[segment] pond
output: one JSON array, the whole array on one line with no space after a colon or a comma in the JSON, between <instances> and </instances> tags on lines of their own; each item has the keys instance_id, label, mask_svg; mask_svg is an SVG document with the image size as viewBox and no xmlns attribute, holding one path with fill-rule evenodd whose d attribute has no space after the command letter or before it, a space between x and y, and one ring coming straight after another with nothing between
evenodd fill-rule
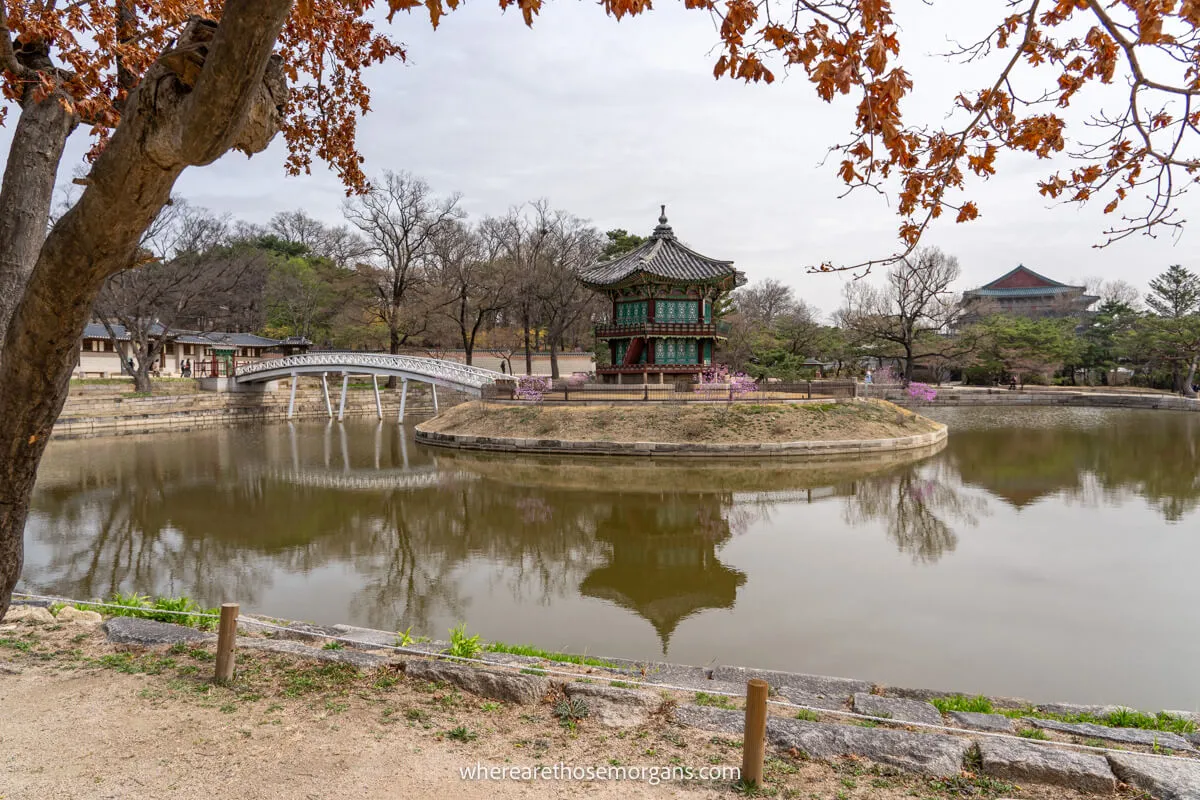
<instances>
[{"instance_id":1,"label":"pond","mask_svg":"<svg viewBox=\"0 0 1200 800\"><path fill-rule=\"evenodd\" d=\"M1053 700L1195 710L1200 697L1200 416L1174 412L1039 408L946 409L929 411L953 431L942 449L883 462L775 463L560 459L456 453L415 445L411 429L375 420L232 428L51 443L43 462L28 525L23 589L87 599L121 591L190 596L210 605L236 599L245 611L325 623L347 623L441 637L460 620L486 639L603 655L753 666L861 678L897 686L928 687Z\"/></svg>"}]
</instances>

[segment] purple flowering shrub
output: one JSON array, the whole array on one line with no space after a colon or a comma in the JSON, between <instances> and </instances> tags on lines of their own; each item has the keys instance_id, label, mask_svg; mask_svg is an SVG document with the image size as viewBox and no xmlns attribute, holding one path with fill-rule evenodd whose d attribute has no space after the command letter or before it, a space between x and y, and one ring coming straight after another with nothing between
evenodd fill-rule
<instances>
[{"instance_id":1,"label":"purple flowering shrub","mask_svg":"<svg viewBox=\"0 0 1200 800\"><path fill-rule=\"evenodd\" d=\"M715 386L727 386L735 394L743 394L755 392L759 389L753 378L741 372L732 373L726 365L715 365L701 373L698 390L710 389Z\"/></svg>"},{"instance_id":2,"label":"purple flowering shrub","mask_svg":"<svg viewBox=\"0 0 1200 800\"><path fill-rule=\"evenodd\" d=\"M516 387L514 391L514 398L522 400L528 400L536 402L541 402L552 387L552 382L550 378L537 376L519 376L517 380Z\"/></svg>"},{"instance_id":3,"label":"purple flowering shrub","mask_svg":"<svg viewBox=\"0 0 1200 800\"><path fill-rule=\"evenodd\" d=\"M914 401L930 403L936 399L937 395L937 390L928 384L916 382L911 382L908 388L908 394Z\"/></svg>"}]
</instances>

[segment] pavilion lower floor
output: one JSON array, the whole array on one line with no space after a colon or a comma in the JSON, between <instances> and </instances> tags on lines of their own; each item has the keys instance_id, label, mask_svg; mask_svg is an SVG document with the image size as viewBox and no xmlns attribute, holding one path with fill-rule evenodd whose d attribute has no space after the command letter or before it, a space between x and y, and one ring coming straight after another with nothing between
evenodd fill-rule
<instances>
[{"instance_id":1,"label":"pavilion lower floor","mask_svg":"<svg viewBox=\"0 0 1200 800\"><path fill-rule=\"evenodd\" d=\"M703 371L709 368L705 365L697 364L655 364L644 363L635 365L598 367L596 371L600 383L625 384L652 384L697 383Z\"/></svg>"}]
</instances>

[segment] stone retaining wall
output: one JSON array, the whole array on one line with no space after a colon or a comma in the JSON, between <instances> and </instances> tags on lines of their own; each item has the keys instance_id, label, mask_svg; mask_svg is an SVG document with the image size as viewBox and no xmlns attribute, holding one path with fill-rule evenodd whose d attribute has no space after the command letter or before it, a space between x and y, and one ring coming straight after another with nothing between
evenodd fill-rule
<instances>
[{"instance_id":1,"label":"stone retaining wall","mask_svg":"<svg viewBox=\"0 0 1200 800\"><path fill-rule=\"evenodd\" d=\"M631 455L636 456L713 457L785 456L816 457L871 454L922 448L942 442L949 435L946 426L939 424L937 430L929 433L888 439L717 444L713 443L689 443L582 441L551 439L474 436L428 431L423 423L416 427L415 435L418 442L429 445L469 450L590 455Z\"/></svg>"},{"instance_id":2,"label":"stone retaining wall","mask_svg":"<svg viewBox=\"0 0 1200 800\"><path fill-rule=\"evenodd\" d=\"M964 390L958 389L939 389L935 400L930 402L913 400L904 390L886 390L884 399L899 405L911 408L925 406L955 407L984 406L1049 406L1200 411L1200 400L1170 395L1140 395L1063 391L1030 392L1001 389Z\"/></svg>"},{"instance_id":3,"label":"stone retaining wall","mask_svg":"<svg viewBox=\"0 0 1200 800\"><path fill-rule=\"evenodd\" d=\"M52 436L56 438L73 438L103 435L118 435L198 428L252 422L284 421L288 418L289 391L283 389L275 392L250 394L234 393L207 393L137 397L69 397L53 429ZM294 419L322 419L329 418L321 391L305 388L297 392ZM373 417L377 413L373 392L369 389L352 389L347 393L345 411L346 417ZM424 415L432 413L432 399L427 385L414 383L410 387L405 414ZM381 388L380 397L384 419L396 419L399 411L399 393ZM448 407L464 400L465 396L445 390L439 390L439 407ZM340 387L330 386L330 402L336 416L340 397Z\"/></svg>"}]
</instances>

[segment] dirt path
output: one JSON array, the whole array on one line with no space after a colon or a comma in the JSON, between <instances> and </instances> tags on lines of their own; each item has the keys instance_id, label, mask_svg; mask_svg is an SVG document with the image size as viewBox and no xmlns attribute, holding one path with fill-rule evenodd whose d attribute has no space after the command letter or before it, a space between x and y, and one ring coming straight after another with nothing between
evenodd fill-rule
<instances>
[{"instance_id":1,"label":"dirt path","mask_svg":"<svg viewBox=\"0 0 1200 800\"><path fill-rule=\"evenodd\" d=\"M0 624L0 800L77 800L100 798L258 799L493 798L726 798L737 797L731 779L650 785L639 781L484 781L464 779L459 771L479 763L499 767L565 764L575 767L623 765L712 767L740 765L740 743L655 717L642 727L617 731L583 719L575 730L564 729L548 705L518 706L494 702L410 678L391 668L364 674L344 665L319 664L272 654L239 652L238 677L229 688L211 684L212 647L130 650L109 644L99 630L70 625L33 626ZM916 777L850 758L832 765L782 756L768 759L766 796L828 800L895 800L912 797L940 800L963 796L1083 800L1085 795L1045 787L1019 788L969 775L948 782Z\"/></svg>"}]
</instances>

